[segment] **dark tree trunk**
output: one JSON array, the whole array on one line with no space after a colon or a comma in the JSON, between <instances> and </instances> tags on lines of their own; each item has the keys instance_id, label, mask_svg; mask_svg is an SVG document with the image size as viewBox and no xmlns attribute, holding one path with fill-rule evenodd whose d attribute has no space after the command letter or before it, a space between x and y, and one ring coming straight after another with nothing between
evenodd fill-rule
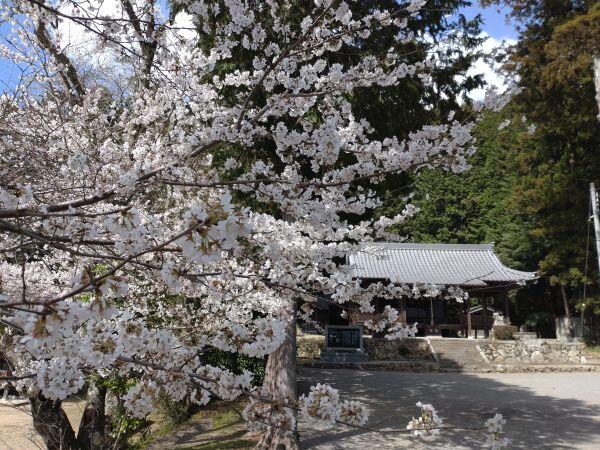
<instances>
[{"instance_id":1,"label":"dark tree trunk","mask_svg":"<svg viewBox=\"0 0 600 450\"><path fill-rule=\"evenodd\" d=\"M79 450L81 449L69 420L63 410L61 401L54 401L44 397L40 392L36 396L30 397L31 407L31 411L34 429L41 435L48 449L49 450Z\"/></svg>"},{"instance_id":2,"label":"dark tree trunk","mask_svg":"<svg viewBox=\"0 0 600 450\"><path fill-rule=\"evenodd\" d=\"M106 436L105 435L106 420L105 411L106 396L107 390L104 386L97 386L93 382L88 389L86 406L82 417L77 437L81 447L85 450L101 450L104 445Z\"/></svg>"},{"instance_id":3,"label":"dark tree trunk","mask_svg":"<svg viewBox=\"0 0 600 450\"><path fill-rule=\"evenodd\" d=\"M296 322L291 311L286 327L286 338L280 347L273 353L269 355L263 385L264 392L275 400L293 404L297 401L296 382ZM286 430L279 427L268 427L259 443L257 448L273 450L295 450L299 448L297 430Z\"/></svg>"}]
</instances>

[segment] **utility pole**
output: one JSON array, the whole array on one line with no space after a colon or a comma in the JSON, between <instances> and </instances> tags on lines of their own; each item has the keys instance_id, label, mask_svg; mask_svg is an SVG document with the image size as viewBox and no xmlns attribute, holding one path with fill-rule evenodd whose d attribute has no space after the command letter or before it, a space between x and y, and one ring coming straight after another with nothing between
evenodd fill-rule
<instances>
[{"instance_id":1,"label":"utility pole","mask_svg":"<svg viewBox=\"0 0 600 450\"><path fill-rule=\"evenodd\" d=\"M600 273L600 220L598 210L598 195L593 181L590 185L590 199L592 208L592 217L594 225L594 232L599 271ZM585 323L584 321L586 304L583 302L581 310L581 323L582 337L585 337ZM600 88L600 71L600 70L595 72L596 77L597 87ZM585 293L587 280L584 280L583 297L584 302L586 297ZM597 98L600 106L600 89L597 91ZM586 274L587 272L587 249L586 251ZM596 58L594 63L598 63L600 59ZM588 223L588 240L589 238L589 221ZM600 64L597 64L597 68L600 69Z\"/></svg>"},{"instance_id":2,"label":"utility pole","mask_svg":"<svg viewBox=\"0 0 600 450\"><path fill-rule=\"evenodd\" d=\"M594 183L590 183L590 194L592 206L592 214L594 225L594 230L597 255L599 266L599 272L600 270L600 220L598 210L598 198Z\"/></svg>"}]
</instances>

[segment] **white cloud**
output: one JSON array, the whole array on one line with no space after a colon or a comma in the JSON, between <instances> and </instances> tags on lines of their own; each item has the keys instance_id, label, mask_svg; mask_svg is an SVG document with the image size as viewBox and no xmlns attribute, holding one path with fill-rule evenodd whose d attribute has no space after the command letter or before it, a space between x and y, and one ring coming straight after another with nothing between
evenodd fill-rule
<instances>
[{"instance_id":1,"label":"white cloud","mask_svg":"<svg viewBox=\"0 0 600 450\"><path fill-rule=\"evenodd\" d=\"M483 100L486 90L492 86L496 86L499 92L505 91L507 84L504 76L498 72L499 65L496 63L485 62L483 58L479 58L466 73L470 76L479 74L483 74L483 77L487 84L487 86L469 92L468 96L474 100L478 101ZM483 34L486 39L480 48L486 54L490 54L501 48L516 44L516 40L508 38L500 40L490 36L486 33Z\"/></svg>"}]
</instances>

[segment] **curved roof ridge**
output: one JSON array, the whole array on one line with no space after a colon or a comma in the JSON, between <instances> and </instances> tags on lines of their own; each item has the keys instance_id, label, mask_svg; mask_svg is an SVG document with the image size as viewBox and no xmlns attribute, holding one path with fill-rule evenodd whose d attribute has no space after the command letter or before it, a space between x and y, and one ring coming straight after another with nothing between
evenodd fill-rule
<instances>
[{"instance_id":1,"label":"curved roof ridge","mask_svg":"<svg viewBox=\"0 0 600 450\"><path fill-rule=\"evenodd\" d=\"M524 272L505 266L494 252L494 244L449 244L374 242L363 242L358 251L348 255L347 260L352 269L352 275L358 278L371 279L388 279L394 282L404 284L433 284L471 287L497 283L514 284L532 280L538 277L535 272Z\"/></svg>"},{"instance_id":2,"label":"curved roof ridge","mask_svg":"<svg viewBox=\"0 0 600 450\"><path fill-rule=\"evenodd\" d=\"M365 242L360 246L365 247L371 246L387 248L409 249L452 250L475 250L479 251L492 250L494 249L494 243L472 244L453 244L431 243L419 243L393 242L374 241L370 242Z\"/></svg>"}]
</instances>

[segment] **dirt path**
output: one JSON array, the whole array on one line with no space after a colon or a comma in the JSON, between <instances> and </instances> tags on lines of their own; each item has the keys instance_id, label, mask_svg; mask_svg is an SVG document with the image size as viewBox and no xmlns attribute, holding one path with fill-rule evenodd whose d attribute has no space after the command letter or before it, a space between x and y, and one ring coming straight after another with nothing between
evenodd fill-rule
<instances>
[{"instance_id":1,"label":"dirt path","mask_svg":"<svg viewBox=\"0 0 600 450\"><path fill-rule=\"evenodd\" d=\"M190 421L168 435L155 440L147 449L152 450L176 449L190 447L197 449L240 448L251 448L254 444L254 436L248 435L243 423L238 414L225 404L216 403L196 414ZM0 404L0 450L39 450L45 448L43 441L33 428L28 401L10 405ZM72 400L64 403L63 407L74 429L78 429L85 402L78 400Z\"/></svg>"},{"instance_id":2,"label":"dirt path","mask_svg":"<svg viewBox=\"0 0 600 450\"><path fill-rule=\"evenodd\" d=\"M43 441L33 428L30 412L29 403L20 402L11 406L4 404L0 404L0 449L5 450L37 450L45 448ZM63 407L74 429L77 430L83 411L84 403L80 401L70 401L63 403Z\"/></svg>"}]
</instances>

